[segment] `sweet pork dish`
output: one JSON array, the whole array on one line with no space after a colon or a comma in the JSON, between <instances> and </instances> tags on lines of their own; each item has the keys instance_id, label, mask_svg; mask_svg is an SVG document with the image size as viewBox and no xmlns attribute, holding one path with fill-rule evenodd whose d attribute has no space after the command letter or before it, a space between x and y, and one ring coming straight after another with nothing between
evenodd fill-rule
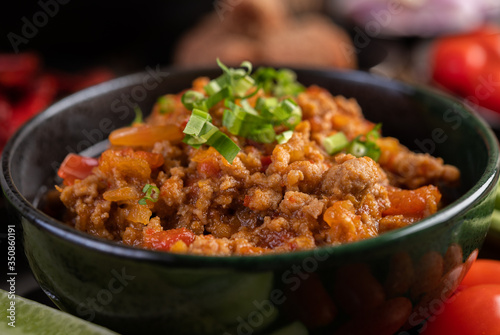
<instances>
[{"instance_id":1,"label":"sweet pork dish","mask_svg":"<svg viewBox=\"0 0 500 335\"><path fill-rule=\"evenodd\" d=\"M58 172L65 182L59 187L60 199L66 208L64 221L77 229L101 238L133 246L171 252L202 255L249 255L311 249L322 246L343 244L373 237L388 231L410 225L436 212L442 206L440 186L453 186L459 182L460 174L456 167L444 164L442 159L411 151L394 138L382 136L383 125L366 120L356 100L337 96L318 86L304 87L296 81L294 72L284 69L260 68L252 74L251 63L245 62L237 69L225 67L221 62L222 76L211 80L203 77L194 80L192 87L180 93L170 93L159 98L150 115L143 122L139 109L133 125L113 131L109 138L111 145L98 159L69 154Z\"/></svg>"}]
</instances>

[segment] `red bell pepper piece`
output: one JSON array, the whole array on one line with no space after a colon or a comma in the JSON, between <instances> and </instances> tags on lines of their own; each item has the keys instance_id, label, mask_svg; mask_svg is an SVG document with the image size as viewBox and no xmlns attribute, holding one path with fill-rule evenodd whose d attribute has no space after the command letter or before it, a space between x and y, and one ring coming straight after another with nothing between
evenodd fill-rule
<instances>
[{"instance_id":1,"label":"red bell pepper piece","mask_svg":"<svg viewBox=\"0 0 500 335\"><path fill-rule=\"evenodd\" d=\"M81 180L91 174L94 167L98 166L98 160L94 158L86 157L71 153L72 154L68 154L62 163L58 171L58 176L62 178L65 185L72 185L76 179Z\"/></svg>"}]
</instances>

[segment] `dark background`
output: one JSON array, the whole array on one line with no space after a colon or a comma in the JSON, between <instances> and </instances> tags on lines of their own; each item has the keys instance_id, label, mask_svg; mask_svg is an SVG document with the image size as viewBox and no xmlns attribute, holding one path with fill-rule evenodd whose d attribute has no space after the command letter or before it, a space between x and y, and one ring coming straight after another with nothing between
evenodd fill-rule
<instances>
[{"instance_id":1,"label":"dark background","mask_svg":"<svg viewBox=\"0 0 500 335\"><path fill-rule=\"evenodd\" d=\"M118 73L143 70L146 65L167 64L171 62L172 52L181 34L198 21L200 17L214 9L213 1L195 0L171 1L153 0L145 1L135 0L121 1L71 0L66 4L60 4L55 0L41 0L40 2L50 4L56 14L48 18L47 23L39 28L36 36L30 38L28 43L19 45L19 51L37 51L42 57L46 66L69 71L99 65L108 67ZM14 50L7 36L11 32L22 37L23 17L33 23L34 17L41 18L36 13L44 10L38 1L15 0L13 1L4 1L0 8L0 52L13 52ZM59 5L57 11L54 4Z\"/></svg>"}]
</instances>

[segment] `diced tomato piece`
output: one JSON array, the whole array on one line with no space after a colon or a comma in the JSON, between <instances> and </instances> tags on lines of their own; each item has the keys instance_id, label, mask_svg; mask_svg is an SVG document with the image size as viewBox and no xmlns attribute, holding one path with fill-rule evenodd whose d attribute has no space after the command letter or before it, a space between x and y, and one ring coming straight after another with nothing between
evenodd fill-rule
<instances>
[{"instance_id":1,"label":"diced tomato piece","mask_svg":"<svg viewBox=\"0 0 500 335\"><path fill-rule=\"evenodd\" d=\"M92 169L98 165L98 160L93 158L81 156L76 154L70 153L65 159L61 165L58 171L58 176L64 180L64 185L72 185L76 179L82 180L92 173Z\"/></svg>"},{"instance_id":2,"label":"diced tomato piece","mask_svg":"<svg viewBox=\"0 0 500 335\"><path fill-rule=\"evenodd\" d=\"M215 159L209 159L201 161L197 165L197 172L208 177L215 177L219 174L220 170L218 163Z\"/></svg>"},{"instance_id":3,"label":"diced tomato piece","mask_svg":"<svg viewBox=\"0 0 500 335\"><path fill-rule=\"evenodd\" d=\"M436 186L430 185L413 190L389 189L388 195L391 203L391 206L382 213L383 216L392 215L399 215L422 218L436 212L438 204L441 198L441 194Z\"/></svg>"},{"instance_id":4,"label":"diced tomato piece","mask_svg":"<svg viewBox=\"0 0 500 335\"><path fill-rule=\"evenodd\" d=\"M252 198L248 195L245 195L244 200L244 204L242 204L246 207L248 207L250 203L251 199Z\"/></svg>"},{"instance_id":5,"label":"diced tomato piece","mask_svg":"<svg viewBox=\"0 0 500 335\"><path fill-rule=\"evenodd\" d=\"M156 231L150 228L146 228L144 232L143 242L143 246L147 248L164 251L170 251L171 248L176 242L181 241L185 243L188 247L194 240L196 236L190 231L185 228L181 228L168 230L164 231Z\"/></svg>"},{"instance_id":6,"label":"diced tomato piece","mask_svg":"<svg viewBox=\"0 0 500 335\"><path fill-rule=\"evenodd\" d=\"M261 159L261 172L265 172L269 166L272 162L271 156L262 156Z\"/></svg>"}]
</instances>

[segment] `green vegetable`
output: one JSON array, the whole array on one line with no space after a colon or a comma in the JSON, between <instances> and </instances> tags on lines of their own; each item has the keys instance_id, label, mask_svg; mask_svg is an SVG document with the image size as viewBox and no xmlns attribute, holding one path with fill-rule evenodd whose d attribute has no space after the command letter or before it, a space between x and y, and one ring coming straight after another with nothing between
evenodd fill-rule
<instances>
[{"instance_id":1,"label":"green vegetable","mask_svg":"<svg viewBox=\"0 0 500 335\"><path fill-rule=\"evenodd\" d=\"M168 114L173 112L175 105L175 103L172 97L170 96L162 96L157 100L157 104L158 102L160 108L159 113L162 114Z\"/></svg>"},{"instance_id":2,"label":"green vegetable","mask_svg":"<svg viewBox=\"0 0 500 335\"><path fill-rule=\"evenodd\" d=\"M346 153L352 154L357 157L362 157L367 156L376 161L380 158L381 152L380 147L376 144L376 140L380 137L379 131L382 125L379 122L373 129L363 136L360 135L350 142L347 139L344 133L340 132L323 140L323 146L329 155L332 155L345 149Z\"/></svg>"},{"instance_id":3,"label":"green vegetable","mask_svg":"<svg viewBox=\"0 0 500 335\"><path fill-rule=\"evenodd\" d=\"M207 144L213 147L229 162L231 163L237 155L240 150L237 144L233 142L230 138L211 123L211 117L208 113L198 109L194 109L190 118L183 132L187 135L183 138L183 142L195 148L199 148L203 144Z\"/></svg>"},{"instance_id":4,"label":"green vegetable","mask_svg":"<svg viewBox=\"0 0 500 335\"><path fill-rule=\"evenodd\" d=\"M181 98L181 101L186 108L186 109L191 110L195 108L201 109L207 111L208 113L208 110L206 106L206 99L203 93L191 90L186 91Z\"/></svg>"},{"instance_id":5,"label":"green vegetable","mask_svg":"<svg viewBox=\"0 0 500 335\"><path fill-rule=\"evenodd\" d=\"M149 200L153 202L157 202L159 198L160 191L158 187L155 186L150 184L146 184L143 189L142 192L146 194L143 198L142 198L137 202L141 205L145 205L147 204L146 200Z\"/></svg>"},{"instance_id":6,"label":"green vegetable","mask_svg":"<svg viewBox=\"0 0 500 335\"><path fill-rule=\"evenodd\" d=\"M295 74L288 70L257 70L259 79L266 78L262 83L258 83L250 74L252 70L252 64L248 62L243 62L238 69L229 68L217 59L217 63L224 73L217 78L210 81L204 88L206 94L190 90L183 95L181 101L188 110L192 110L192 114L184 130L185 136L183 142L198 149L203 144L211 145L230 162L235 158L240 149L231 139L211 123L209 110L218 103L223 101L226 108L223 113L222 124L231 134L247 138L260 143L271 143L275 141L279 143L286 143L293 133L286 131L277 138L274 128L276 126L285 126L292 132L302 118L302 110L291 98L280 101L276 97L258 99L255 107L252 107L247 99L259 91L260 85L264 85L281 96L292 95L287 93L300 91L304 88L295 81ZM234 102L238 99L239 105ZM246 95L251 90L250 94Z\"/></svg>"},{"instance_id":7,"label":"green vegetable","mask_svg":"<svg viewBox=\"0 0 500 335\"><path fill-rule=\"evenodd\" d=\"M292 130L288 130L276 136L276 141L277 139L278 144L282 144L287 143L292 136L293 135L293 131Z\"/></svg>"},{"instance_id":8,"label":"green vegetable","mask_svg":"<svg viewBox=\"0 0 500 335\"><path fill-rule=\"evenodd\" d=\"M262 87L267 94L272 94L277 97L290 96L297 96L299 93L304 91L304 87L296 81L296 75L293 71L286 69L277 70L269 67L261 67L252 75L258 85Z\"/></svg>"},{"instance_id":9,"label":"green vegetable","mask_svg":"<svg viewBox=\"0 0 500 335\"><path fill-rule=\"evenodd\" d=\"M16 295L9 296L8 292L0 289L0 304L2 307L0 314L1 319L0 326L0 334L7 335L50 334L94 335L118 335L117 333L100 326L91 323L69 314ZM11 321L11 315L9 309L14 301L15 315L15 323L10 324L14 319L14 315Z\"/></svg>"},{"instance_id":10,"label":"green vegetable","mask_svg":"<svg viewBox=\"0 0 500 335\"><path fill-rule=\"evenodd\" d=\"M209 97L210 96L214 95L228 86L232 91L235 98L244 98L249 89L255 86L255 80L250 75L252 68L252 64L247 61L242 62L239 69L228 68L217 58L217 65L223 70L223 74L217 78L209 82L204 88Z\"/></svg>"},{"instance_id":11,"label":"green vegetable","mask_svg":"<svg viewBox=\"0 0 500 335\"><path fill-rule=\"evenodd\" d=\"M340 151L347 147L348 144L349 146L349 142L347 138L343 132L339 132L337 133L324 139L322 144L328 154L331 155L335 154Z\"/></svg>"},{"instance_id":12,"label":"green vegetable","mask_svg":"<svg viewBox=\"0 0 500 335\"><path fill-rule=\"evenodd\" d=\"M134 108L135 116L134 121L133 119L132 125L136 124L140 124L143 123L143 115L142 111L139 106L136 105Z\"/></svg>"}]
</instances>

